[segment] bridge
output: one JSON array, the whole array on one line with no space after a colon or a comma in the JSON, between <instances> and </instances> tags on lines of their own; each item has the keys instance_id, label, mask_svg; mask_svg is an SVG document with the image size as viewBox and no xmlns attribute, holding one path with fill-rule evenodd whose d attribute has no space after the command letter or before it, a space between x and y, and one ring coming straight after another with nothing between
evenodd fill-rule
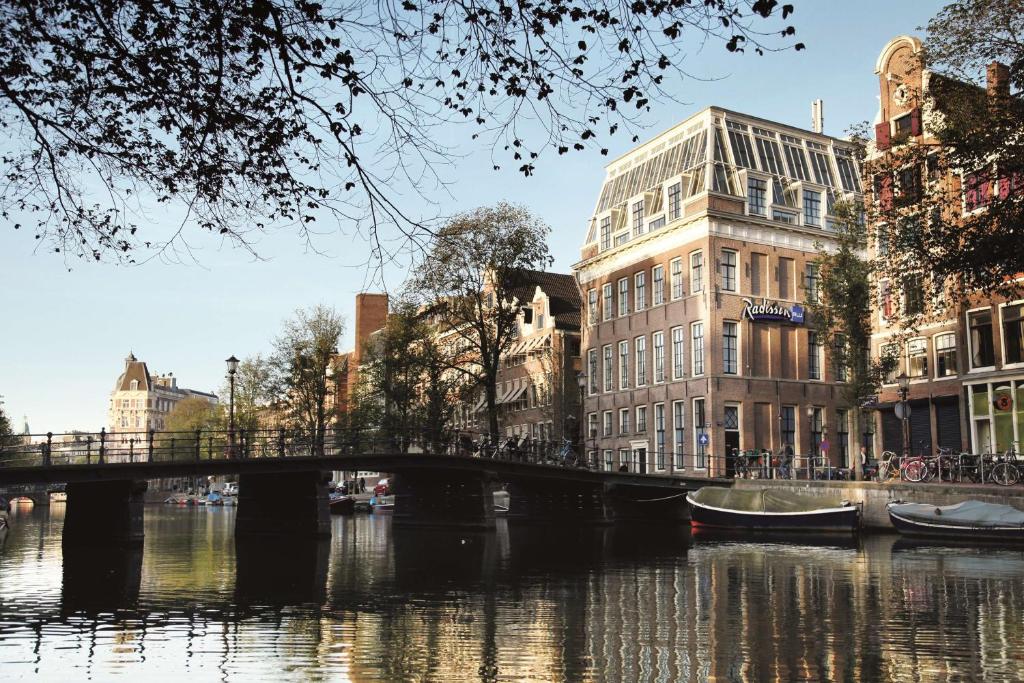
<instances>
[{"instance_id":1,"label":"bridge","mask_svg":"<svg viewBox=\"0 0 1024 683\"><path fill-rule=\"evenodd\" d=\"M670 521L686 518L685 491L707 485L730 486L731 480L706 477L673 466L655 473L605 470L584 459L582 449L564 450L546 442L501 449L467 433L446 434L442 437L333 429L316 436L284 430L254 430L246 432L199 431L184 433L77 434L69 439L51 433L0 451L0 490L9 486L66 484L67 503L63 539L64 546L104 541L140 542L143 537L144 495L150 479L238 475L239 485L235 535L329 536L328 485L332 471L367 470L394 473L395 526L487 529L495 526L493 491L502 484L510 492L510 518L532 522L571 521L582 523L605 523L630 519Z\"/></svg>"}]
</instances>

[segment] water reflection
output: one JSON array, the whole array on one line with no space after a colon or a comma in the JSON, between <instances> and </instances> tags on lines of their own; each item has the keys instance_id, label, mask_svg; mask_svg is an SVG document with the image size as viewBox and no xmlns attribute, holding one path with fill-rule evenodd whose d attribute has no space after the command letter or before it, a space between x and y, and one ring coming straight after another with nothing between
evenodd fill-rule
<instances>
[{"instance_id":1,"label":"water reflection","mask_svg":"<svg viewBox=\"0 0 1024 683\"><path fill-rule=\"evenodd\" d=\"M212 678L324 677L360 680L880 680L1021 679L1018 662L1024 657L1024 551L930 547L883 536L810 546L762 539L690 536L683 528L648 526L570 527L500 524L497 532L468 534L392 528L387 517L336 518L332 540L316 542L235 542L232 510L148 509L146 547L113 552L61 554L59 510L19 512L0 558L0 663L7 678L36 673L49 678L105 678L118 674Z\"/></svg>"}]
</instances>

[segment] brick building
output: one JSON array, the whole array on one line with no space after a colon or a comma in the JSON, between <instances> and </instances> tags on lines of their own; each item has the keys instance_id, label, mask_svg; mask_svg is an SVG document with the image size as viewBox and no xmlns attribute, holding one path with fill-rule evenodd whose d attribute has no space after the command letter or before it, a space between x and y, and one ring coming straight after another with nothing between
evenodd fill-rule
<instances>
[{"instance_id":1,"label":"brick building","mask_svg":"<svg viewBox=\"0 0 1024 683\"><path fill-rule=\"evenodd\" d=\"M527 436L544 441L574 440L578 434L579 394L577 375L580 370L580 295L573 275L530 270L522 273L522 284L513 290L514 305L519 307L517 322L518 338L502 356L497 382L497 404L499 408L499 428L505 436ZM457 412L457 426L486 432L486 406L482 396L473 393L476 399L461 406Z\"/></svg>"},{"instance_id":2,"label":"brick building","mask_svg":"<svg viewBox=\"0 0 1024 683\"><path fill-rule=\"evenodd\" d=\"M338 415L346 414L353 393L358 383L358 372L363 360L367 343L372 335L385 327L389 310L389 299L386 293L360 293L355 296L355 340L353 350L337 354L332 361L331 370L335 382L332 402L328 407L328 411Z\"/></svg>"},{"instance_id":3,"label":"brick building","mask_svg":"<svg viewBox=\"0 0 1024 683\"><path fill-rule=\"evenodd\" d=\"M855 440L851 432L852 411L841 403L842 370L832 368L825 349L804 319L804 306L817 290L816 244L831 245L831 211L838 200L860 201L859 172L851 144L835 138L711 106L610 163L579 262L574 267L585 304L583 353L587 382L585 404L588 444L608 469L625 466L640 471L686 470L698 474L722 474L732 448L777 450L787 445L800 455L825 449L835 464L846 465Z\"/></svg>"},{"instance_id":4,"label":"brick building","mask_svg":"<svg viewBox=\"0 0 1024 683\"><path fill-rule=\"evenodd\" d=\"M909 377L909 443L911 451L929 453L938 446L975 452L1002 451L1024 436L1024 300L976 296L963 300L926 301L915 287L899 292L883 279L878 283L879 299L873 318L872 348L876 358L887 351L899 359L897 364L880 389L875 447L900 453L903 449L903 424L894 411L899 400L898 375ZM1008 68L995 62L987 68L987 89L952 80L920 66L921 40L903 35L889 42L882 51L874 69L879 78L880 106L875 125L875 143L869 150L867 165L885 155L898 154L903 146L929 147L942 154L934 125L948 102L935 93L972 90L979 99L1009 94ZM885 211L907 199L920 189L921 178L927 178L932 192L948 190L954 198L947 209L953 217L984 209L993 195L1024 191L1024 178L999 178L973 183L971 173L934 179L928 169L909 168L902 178L879 173L872 176L873 199ZM902 329L899 313L922 314L922 321L912 333ZM881 225L875 225L874 253L888 248Z\"/></svg>"}]
</instances>

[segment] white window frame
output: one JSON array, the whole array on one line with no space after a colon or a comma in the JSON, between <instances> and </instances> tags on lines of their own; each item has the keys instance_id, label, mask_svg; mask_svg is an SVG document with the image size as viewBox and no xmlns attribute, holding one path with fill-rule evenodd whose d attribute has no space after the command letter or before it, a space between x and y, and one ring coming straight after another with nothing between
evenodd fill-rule
<instances>
[{"instance_id":1,"label":"white window frame","mask_svg":"<svg viewBox=\"0 0 1024 683\"><path fill-rule=\"evenodd\" d=\"M588 290L588 325L595 325L600 319L600 314L598 308L599 296L597 288L592 288Z\"/></svg>"},{"instance_id":2,"label":"white window frame","mask_svg":"<svg viewBox=\"0 0 1024 683\"><path fill-rule=\"evenodd\" d=\"M931 339L933 367L932 377L937 381L956 378L960 375L962 364L959 351L957 336L955 331L946 331L932 335ZM938 354L937 339L946 336L953 336L953 349L957 363L957 371L949 375L939 376L937 374L939 366L938 359Z\"/></svg>"},{"instance_id":3,"label":"white window frame","mask_svg":"<svg viewBox=\"0 0 1024 683\"><path fill-rule=\"evenodd\" d=\"M652 303L652 307L664 304L666 300L665 295L665 271L664 266L659 264L651 268L652 282L652 288L651 286L652 295L651 299ZM656 275L659 271L661 275L660 282L660 298L657 284L659 281Z\"/></svg>"},{"instance_id":4,"label":"white window frame","mask_svg":"<svg viewBox=\"0 0 1024 683\"><path fill-rule=\"evenodd\" d=\"M629 433L630 424L629 420L631 412L629 408L621 408L619 411L619 435L628 435Z\"/></svg>"},{"instance_id":5,"label":"white window frame","mask_svg":"<svg viewBox=\"0 0 1024 683\"><path fill-rule=\"evenodd\" d=\"M647 434L647 404L636 406L635 411L634 434ZM640 417L642 413L643 419L641 422ZM643 430L640 429L642 423L643 427Z\"/></svg>"},{"instance_id":6,"label":"white window frame","mask_svg":"<svg viewBox=\"0 0 1024 683\"><path fill-rule=\"evenodd\" d=\"M685 366L686 362L685 353L685 333L686 331L684 326L677 326L670 329L670 334L672 353L672 379L676 380L685 378ZM676 349L676 334L678 331L680 345L682 348L681 357L677 359L675 351Z\"/></svg>"},{"instance_id":7,"label":"white window frame","mask_svg":"<svg viewBox=\"0 0 1024 683\"><path fill-rule=\"evenodd\" d=\"M696 321L690 323L691 375L695 377L704 375L706 370L706 363L704 358L706 351L705 345L704 324L702 320ZM700 336L697 337L695 333L698 326L700 327ZM700 339L700 345L696 343L698 338ZM696 369L699 361L700 370ZM698 348L700 352L698 355Z\"/></svg>"},{"instance_id":8,"label":"white window frame","mask_svg":"<svg viewBox=\"0 0 1024 683\"><path fill-rule=\"evenodd\" d=\"M704 290L704 273L705 267L702 248L689 252L690 272L690 289L691 293L700 292ZM700 259L699 265L695 266L694 261L695 257Z\"/></svg>"},{"instance_id":9,"label":"white window frame","mask_svg":"<svg viewBox=\"0 0 1024 683\"><path fill-rule=\"evenodd\" d=\"M722 373L726 375L735 376L742 376L740 370L742 366L741 359L741 345L740 332L741 326L739 321L731 320L722 320L723 327L722 365ZM734 338L736 343L735 354L735 372L729 372L726 370L725 347L725 326L730 324L734 325L736 334Z\"/></svg>"},{"instance_id":10,"label":"white window frame","mask_svg":"<svg viewBox=\"0 0 1024 683\"><path fill-rule=\"evenodd\" d=\"M648 382L647 380L646 335L642 335L634 338L634 377L635 387L640 387L647 386ZM641 382L641 367L643 370L643 377Z\"/></svg>"},{"instance_id":11,"label":"white window frame","mask_svg":"<svg viewBox=\"0 0 1024 683\"><path fill-rule=\"evenodd\" d=\"M926 367L926 373L920 375L912 375L911 358L911 346L918 342L924 344L924 350L923 355L927 364L929 356L928 341L926 337L915 337L907 340L905 347L905 362L906 360L905 372L912 382L926 381L930 379L930 370Z\"/></svg>"},{"instance_id":12,"label":"white window frame","mask_svg":"<svg viewBox=\"0 0 1024 683\"><path fill-rule=\"evenodd\" d=\"M1000 358L1002 362L1002 368L1019 368L1024 367L1024 360L1011 363L1007 361L1004 328L1004 309L1009 306L1013 306L1024 305L1024 299L1000 303L998 307L999 334L1000 346Z\"/></svg>"},{"instance_id":13,"label":"white window frame","mask_svg":"<svg viewBox=\"0 0 1024 683\"><path fill-rule=\"evenodd\" d=\"M615 312L614 285L609 282L602 285L602 306L603 320L606 321L613 319Z\"/></svg>"},{"instance_id":14,"label":"white window frame","mask_svg":"<svg viewBox=\"0 0 1024 683\"><path fill-rule=\"evenodd\" d=\"M652 333L653 380L651 384L659 384L666 382L665 363L665 345L664 332L660 330ZM660 339L660 348L661 352L660 363L658 357L659 341Z\"/></svg>"},{"instance_id":15,"label":"white window frame","mask_svg":"<svg viewBox=\"0 0 1024 683\"><path fill-rule=\"evenodd\" d=\"M995 349L993 349L993 365L986 366L974 367L973 362L974 358L972 340L970 321L970 317L972 313L987 311L991 312L991 306L983 306L971 309L965 311L965 327L968 356L967 361L968 367L967 374L987 372L995 369ZM1000 332L1001 330L1001 313L997 316L992 316L1000 321ZM993 329L992 334L995 334Z\"/></svg>"},{"instance_id":16,"label":"white window frame","mask_svg":"<svg viewBox=\"0 0 1024 683\"><path fill-rule=\"evenodd\" d=\"M739 255L736 250L723 248L721 251L720 273L722 280L722 290L728 292L739 292ZM731 266L733 270L732 283L732 288L726 286L726 274L725 276L726 263L725 254L730 254L734 260Z\"/></svg>"},{"instance_id":17,"label":"white window frame","mask_svg":"<svg viewBox=\"0 0 1024 683\"><path fill-rule=\"evenodd\" d=\"M618 280L616 308L618 317L628 316L630 312L629 303L629 278L625 277Z\"/></svg>"},{"instance_id":18,"label":"white window frame","mask_svg":"<svg viewBox=\"0 0 1024 683\"><path fill-rule=\"evenodd\" d=\"M683 264L681 256L671 260L669 266L670 300L675 301L685 297L684 275ZM678 295L676 284L678 280ZM678 273L674 270L678 266Z\"/></svg>"},{"instance_id":19,"label":"white window frame","mask_svg":"<svg viewBox=\"0 0 1024 683\"><path fill-rule=\"evenodd\" d=\"M630 376L629 371L630 349L629 351L629 340L620 340L618 344L619 378L619 389L624 390L629 388L628 380ZM622 363L625 358L625 364ZM622 353L625 349L625 354Z\"/></svg>"},{"instance_id":20,"label":"white window frame","mask_svg":"<svg viewBox=\"0 0 1024 683\"><path fill-rule=\"evenodd\" d=\"M646 271L641 271L634 274L633 279L634 279L635 299L635 308L638 312L647 309L646 299Z\"/></svg>"},{"instance_id":21,"label":"white window frame","mask_svg":"<svg viewBox=\"0 0 1024 683\"><path fill-rule=\"evenodd\" d=\"M609 392L613 390L614 386L614 366L613 345L607 344L602 347L602 387L604 392Z\"/></svg>"}]
</instances>

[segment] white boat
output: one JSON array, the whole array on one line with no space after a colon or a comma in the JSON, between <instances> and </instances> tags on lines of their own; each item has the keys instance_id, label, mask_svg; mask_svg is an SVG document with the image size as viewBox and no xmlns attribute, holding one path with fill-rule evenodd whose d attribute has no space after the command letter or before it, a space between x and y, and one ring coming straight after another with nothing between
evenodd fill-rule
<instances>
[{"instance_id":1,"label":"white boat","mask_svg":"<svg viewBox=\"0 0 1024 683\"><path fill-rule=\"evenodd\" d=\"M1013 543L1024 543L1024 512L1009 506L974 500L968 500L954 505L942 506L916 503L892 502L887 505L887 511L894 526L903 534L913 536L938 537L969 542L982 541L997 541Z\"/></svg>"}]
</instances>

